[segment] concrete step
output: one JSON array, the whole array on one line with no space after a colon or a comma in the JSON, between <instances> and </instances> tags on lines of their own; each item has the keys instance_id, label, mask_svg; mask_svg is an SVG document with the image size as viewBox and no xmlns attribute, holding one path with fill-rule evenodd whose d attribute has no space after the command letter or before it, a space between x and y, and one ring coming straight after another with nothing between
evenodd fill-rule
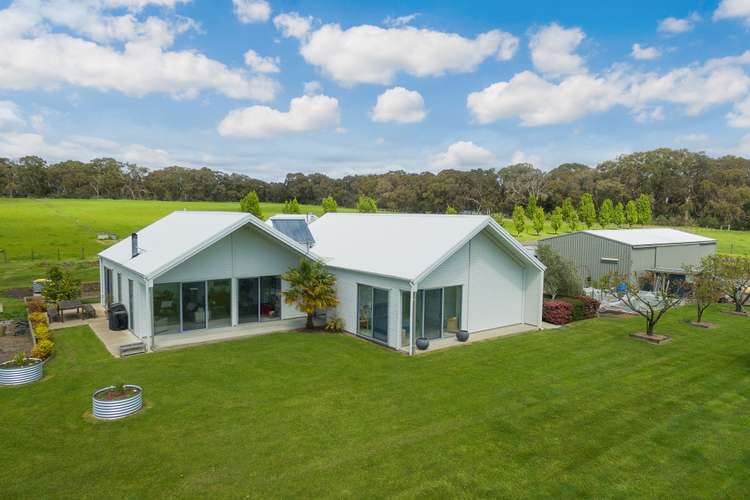
<instances>
[{"instance_id":1,"label":"concrete step","mask_svg":"<svg viewBox=\"0 0 750 500\"><path fill-rule=\"evenodd\" d=\"M121 357L133 355L147 352L146 345L142 342L133 342L135 343L124 344L119 346L119 352Z\"/></svg>"}]
</instances>

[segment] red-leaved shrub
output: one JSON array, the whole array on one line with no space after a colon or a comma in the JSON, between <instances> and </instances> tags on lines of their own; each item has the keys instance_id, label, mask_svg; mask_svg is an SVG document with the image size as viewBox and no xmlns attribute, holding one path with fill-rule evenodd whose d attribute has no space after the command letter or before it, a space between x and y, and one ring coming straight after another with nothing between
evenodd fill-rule
<instances>
[{"instance_id":1,"label":"red-leaved shrub","mask_svg":"<svg viewBox=\"0 0 750 500\"><path fill-rule=\"evenodd\" d=\"M584 318L588 319L596 317L600 306L600 301L586 295L582 295L575 297L582 302L584 306Z\"/></svg>"},{"instance_id":2,"label":"red-leaved shrub","mask_svg":"<svg viewBox=\"0 0 750 500\"><path fill-rule=\"evenodd\" d=\"M550 300L548 301L544 301L543 306L543 321L558 325L563 325L571 322L573 317L573 306L569 303L557 300Z\"/></svg>"}]
</instances>

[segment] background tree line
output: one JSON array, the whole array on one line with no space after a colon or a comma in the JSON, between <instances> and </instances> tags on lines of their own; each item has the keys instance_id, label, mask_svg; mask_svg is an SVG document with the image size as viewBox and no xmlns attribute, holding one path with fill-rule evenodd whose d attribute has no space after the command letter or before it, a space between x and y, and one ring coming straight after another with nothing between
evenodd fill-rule
<instances>
[{"instance_id":1,"label":"background tree line","mask_svg":"<svg viewBox=\"0 0 750 500\"><path fill-rule=\"evenodd\" d=\"M282 182L267 182L236 173L231 174L204 168L196 169L174 166L153 170L108 158L96 159L89 162L70 161L48 164L40 157L28 156L15 161L0 158L0 195L12 197L116 198L200 201L238 201L250 191L256 191L261 201L282 202L296 198L300 204L318 204L329 195L341 206L354 207L361 195L372 197L380 208L388 211L442 213L450 208L459 211L511 214L516 205L526 205L532 195L540 207L550 213L570 198L577 206L584 194L590 194L597 208L608 198L616 207L645 194L653 200L653 222L676 224L698 224L711 227L730 225L736 229L750 228L750 159L732 156L717 158L685 150L658 149L625 155L603 162L595 167L569 162L547 172L525 163L498 168L415 173L393 171L382 174L356 175L334 178L321 174L289 173Z\"/></svg>"}]
</instances>

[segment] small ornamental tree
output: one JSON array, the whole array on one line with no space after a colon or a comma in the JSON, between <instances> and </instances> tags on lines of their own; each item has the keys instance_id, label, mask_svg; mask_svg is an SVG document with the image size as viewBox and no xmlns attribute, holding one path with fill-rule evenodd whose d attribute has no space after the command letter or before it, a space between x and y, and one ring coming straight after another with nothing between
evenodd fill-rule
<instances>
[{"instance_id":1,"label":"small ornamental tree","mask_svg":"<svg viewBox=\"0 0 750 500\"><path fill-rule=\"evenodd\" d=\"M240 200L241 211L255 215L257 218L262 219L263 217L262 210L261 210L259 197L255 191L250 191Z\"/></svg>"},{"instance_id":2,"label":"small ornamental tree","mask_svg":"<svg viewBox=\"0 0 750 500\"><path fill-rule=\"evenodd\" d=\"M545 218L545 213L543 207L537 206L534 211L532 221L532 225L537 236L542 232L544 228Z\"/></svg>"},{"instance_id":3,"label":"small ornamental tree","mask_svg":"<svg viewBox=\"0 0 750 500\"><path fill-rule=\"evenodd\" d=\"M728 296L735 305L735 312L740 313L744 312L744 307L750 299L750 294L746 293L750 285L750 258L739 256L717 255L713 257L714 261L715 271L721 284L722 292Z\"/></svg>"},{"instance_id":4,"label":"small ornamental tree","mask_svg":"<svg viewBox=\"0 0 750 500\"><path fill-rule=\"evenodd\" d=\"M578 214L581 221L590 229L596 221L596 210L591 193L584 193L579 201Z\"/></svg>"},{"instance_id":5,"label":"small ornamental tree","mask_svg":"<svg viewBox=\"0 0 750 500\"><path fill-rule=\"evenodd\" d=\"M627 224L631 227L638 223L638 212L636 203L632 199L626 204L625 216Z\"/></svg>"},{"instance_id":6,"label":"small ornamental tree","mask_svg":"<svg viewBox=\"0 0 750 500\"><path fill-rule=\"evenodd\" d=\"M721 281L717 273L716 264L716 259L712 256L707 256L702 259L699 267L689 266L685 266L686 273L692 277L692 282L689 288L691 298L693 299L696 306L697 314L696 322L701 323L705 311L713 304L717 303L723 295Z\"/></svg>"},{"instance_id":7,"label":"small ornamental tree","mask_svg":"<svg viewBox=\"0 0 750 500\"><path fill-rule=\"evenodd\" d=\"M571 216L575 211L571 197L567 197L563 202L562 206L562 210L563 220L568 224L570 224Z\"/></svg>"},{"instance_id":8,"label":"small ornamental tree","mask_svg":"<svg viewBox=\"0 0 750 500\"><path fill-rule=\"evenodd\" d=\"M324 198L321 203L321 206L323 213L338 212L338 206L336 200L332 196L328 196Z\"/></svg>"},{"instance_id":9,"label":"small ornamental tree","mask_svg":"<svg viewBox=\"0 0 750 500\"><path fill-rule=\"evenodd\" d=\"M283 209L283 213L288 214L298 214L301 212L299 203L296 198L291 199L286 201Z\"/></svg>"},{"instance_id":10,"label":"small ornamental tree","mask_svg":"<svg viewBox=\"0 0 750 500\"><path fill-rule=\"evenodd\" d=\"M526 210L526 215L529 220L533 220L537 207L538 207L536 194L530 192L528 199Z\"/></svg>"},{"instance_id":11,"label":"small ornamental tree","mask_svg":"<svg viewBox=\"0 0 750 500\"><path fill-rule=\"evenodd\" d=\"M613 212L612 222L619 227L623 226L625 222L625 210L622 202L618 202L615 206Z\"/></svg>"},{"instance_id":12,"label":"small ornamental tree","mask_svg":"<svg viewBox=\"0 0 750 500\"><path fill-rule=\"evenodd\" d=\"M576 211L572 211L570 215L568 222L569 229L574 232L577 231L580 223L578 215Z\"/></svg>"},{"instance_id":13,"label":"small ornamental tree","mask_svg":"<svg viewBox=\"0 0 750 500\"><path fill-rule=\"evenodd\" d=\"M652 202L651 197L645 194L641 194L636 201L638 217L638 223L641 225L646 225L651 223L652 217Z\"/></svg>"},{"instance_id":14,"label":"small ornamental tree","mask_svg":"<svg viewBox=\"0 0 750 500\"><path fill-rule=\"evenodd\" d=\"M574 262L563 257L548 244L540 244L537 249L536 256L547 268L544 275L544 291L549 294L553 300L559 295L574 297L582 294L582 281L577 271Z\"/></svg>"},{"instance_id":15,"label":"small ornamental tree","mask_svg":"<svg viewBox=\"0 0 750 500\"><path fill-rule=\"evenodd\" d=\"M336 277L331 273L319 262L303 259L298 266L290 269L280 277L289 284L289 289L283 292L285 302L296 307L307 315L306 324L307 329L313 329L313 318L316 311L322 309L327 309L335 306L339 303L335 293Z\"/></svg>"},{"instance_id":16,"label":"small ornamental tree","mask_svg":"<svg viewBox=\"0 0 750 500\"><path fill-rule=\"evenodd\" d=\"M363 213L377 213L377 205L375 199L371 197L362 195L363 196L359 196L357 203L357 208L358 212Z\"/></svg>"},{"instance_id":17,"label":"small ornamental tree","mask_svg":"<svg viewBox=\"0 0 750 500\"><path fill-rule=\"evenodd\" d=\"M54 302L77 299L81 296L81 281L73 276L71 272L66 270L62 272L58 267L54 266L48 270L48 281L42 292L43 296L49 301Z\"/></svg>"},{"instance_id":18,"label":"small ornamental tree","mask_svg":"<svg viewBox=\"0 0 750 500\"><path fill-rule=\"evenodd\" d=\"M458 212L455 207L451 206L453 205L448 205L445 212L446 214L453 215L457 214Z\"/></svg>"},{"instance_id":19,"label":"small ornamental tree","mask_svg":"<svg viewBox=\"0 0 750 500\"><path fill-rule=\"evenodd\" d=\"M599 221L602 228L606 228L613 221L614 209L613 203L611 199L608 198L603 201L599 211Z\"/></svg>"},{"instance_id":20,"label":"small ornamental tree","mask_svg":"<svg viewBox=\"0 0 750 500\"><path fill-rule=\"evenodd\" d=\"M520 205L516 205L513 211L512 218L517 237L525 230L525 212L524 207Z\"/></svg>"},{"instance_id":21,"label":"small ornamental tree","mask_svg":"<svg viewBox=\"0 0 750 500\"><path fill-rule=\"evenodd\" d=\"M555 208L550 216L550 225L555 235L558 233L562 226L563 220L562 210L559 206Z\"/></svg>"},{"instance_id":22,"label":"small ornamental tree","mask_svg":"<svg viewBox=\"0 0 750 500\"><path fill-rule=\"evenodd\" d=\"M599 288L605 293L617 297L627 308L643 317L646 322L646 334L650 336L654 335L654 328L664 314L681 302L682 298L677 291L682 288L681 284L668 280L656 279L655 273L645 273L641 275L633 274L634 280L629 280L625 274L611 273L601 278ZM638 285L646 282L650 284L651 292L642 292Z\"/></svg>"}]
</instances>

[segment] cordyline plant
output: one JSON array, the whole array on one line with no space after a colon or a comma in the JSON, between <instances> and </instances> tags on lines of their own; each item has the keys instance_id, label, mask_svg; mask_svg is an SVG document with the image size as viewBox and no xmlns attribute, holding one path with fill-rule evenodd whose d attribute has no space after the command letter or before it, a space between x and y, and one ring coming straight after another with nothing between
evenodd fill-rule
<instances>
[{"instance_id":1,"label":"cordyline plant","mask_svg":"<svg viewBox=\"0 0 750 500\"><path fill-rule=\"evenodd\" d=\"M738 256L721 255L717 255L712 257L718 278L721 284L722 292L730 297L735 306L735 312L739 313L744 312L744 307L750 299L750 294L746 293L750 285L750 258Z\"/></svg>"},{"instance_id":2,"label":"cordyline plant","mask_svg":"<svg viewBox=\"0 0 750 500\"><path fill-rule=\"evenodd\" d=\"M704 312L713 304L717 303L723 294L721 281L717 272L716 260L713 256L703 257L699 266L685 266L685 271L692 279L689 289L690 295L696 305L697 315L696 322L701 324Z\"/></svg>"},{"instance_id":3,"label":"cordyline plant","mask_svg":"<svg viewBox=\"0 0 750 500\"><path fill-rule=\"evenodd\" d=\"M623 302L626 307L643 317L646 321L646 332L649 336L653 335L655 326L665 313L680 303L682 299L677 290L682 288L683 282L660 279L653 273L645 273L641 275L633 274L634 279L630 280L625 274L612 273L602 277L599 283L599 287L603 292L613 295ZM652 291L645 292L640 290L637 283L650 282Z\"/></svg>"},{"instance_id":4,"label":"cordyline plant","mask_svg":"<svg viewBox=\"0 0 750 500\"><path fill-rule=\"evenodd\" d=\"M313 329L313 317L316 310L334 307L338 302L335 293L336 278L318 262L303 259L298 266L290 269L282 275L282 279L289 283L289 289L283 293L285 302L296 307L307 315L306 329Z\"/></svg>"}]
</instances>

